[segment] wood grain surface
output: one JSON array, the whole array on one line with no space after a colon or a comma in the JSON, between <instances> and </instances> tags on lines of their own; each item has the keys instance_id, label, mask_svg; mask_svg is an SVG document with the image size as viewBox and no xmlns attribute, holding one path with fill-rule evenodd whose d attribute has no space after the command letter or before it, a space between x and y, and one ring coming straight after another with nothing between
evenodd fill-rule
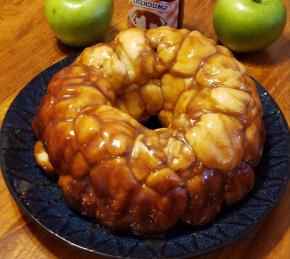
<instances>
[{"instance_id":1,"label":"wood grain surface","mask_svg":"<svg viewBox=\"0 0 290 259\"><path fill-rule=\"evenodd\" d=\"M59 60L79 50L67 47L56 40L44 17L43 10L43 0L0 0L0 118L0 125L9 106L19 91L35 76L43 70ZM0 179L0 258L81 258L96 258L61 243L42 231L22 214L6 187L1 174ZM244 238L229 246L200 258L241 258L254 259L261 258L282 259L290 258L290 184L276 207L259 228ZM286 28L282 36L273 44L264 50L253 54L236 55L237 59L244 63L252 75L269 91L281 108L289 125L290 119L290 0L285 0L288 11L288 16ZM185 5L185 12L184 27L193 30L198 30L210 37L217 39L212 24L212 16L215 0L186 0ZM105 37L105 41L111 40L117 32L126 28L127 6L127 0L115 0L115 7L112 25Z\"/></svg>"}]
</instances>

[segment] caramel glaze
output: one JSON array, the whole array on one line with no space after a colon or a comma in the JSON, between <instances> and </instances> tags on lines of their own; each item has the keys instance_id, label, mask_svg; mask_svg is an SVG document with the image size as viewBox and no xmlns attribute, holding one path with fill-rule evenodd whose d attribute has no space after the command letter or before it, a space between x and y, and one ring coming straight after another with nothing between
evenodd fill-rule
<instances>
[{"instance_id":1,"label":"caramel glaze","mask_svg":"<svg viewBox=\"0 0 290 259\"><path fill-rule=\"evenodd\" d=\"M36 161L50 174L60 175L58 182L71 206L79 210L82 214L95 216L101 223L115 230L130 230L139 235L161 232L173 226L179 220L195 225L203 224L212 220L220 210L222 203L232 204L240 200L253 188L255 175L252 167L258 164L263 150L264 130L262 119L262 107L253 82L243 67L228 50L196 31L178 30L163 26L152 30L130 29L119 33L111 44L99 44L85 49L72 65L64 68L54 76L48 87L48 91L41 103L33 122L33 129L38 140L35 150ZM147 129L140 123L156 113L165 128L153 130Z\"/></svg>"}]
</instances>

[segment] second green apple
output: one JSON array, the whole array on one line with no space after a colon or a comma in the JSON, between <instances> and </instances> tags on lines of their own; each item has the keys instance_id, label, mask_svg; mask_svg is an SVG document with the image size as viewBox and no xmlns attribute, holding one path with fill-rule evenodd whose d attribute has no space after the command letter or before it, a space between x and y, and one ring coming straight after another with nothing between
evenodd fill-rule
<instances>
[{"instance_id":1,"label":"second green apple","mask_svg":"<svg viewBox=\"0 0 290 259\"><path fill-rule=\"evenodd\" d=\"M283 0L217 0L214 12L214 25L219 41L232 50L238 52L251 52L263 49L264 48L276 40L282 34L286 21L286 9Z\"/></svg>"}]
</instances>

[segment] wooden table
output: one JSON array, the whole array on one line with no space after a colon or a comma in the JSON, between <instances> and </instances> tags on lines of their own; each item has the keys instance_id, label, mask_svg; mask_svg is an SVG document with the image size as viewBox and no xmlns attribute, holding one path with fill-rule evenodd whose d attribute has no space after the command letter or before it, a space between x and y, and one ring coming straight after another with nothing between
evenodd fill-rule
<instances>
[{"instance_id":1,"label":"wooden table","mask_svg":"<svg viewBox=\"0 0 290 259\"><path fill-rule=\"evenodd\" d=\"M17 94L33 77L52 64L70 54L76 52L76 49L67 47L57 41L54 36L44 18L43 11L43 0L0 0L0 62L1 66L0 73L0 125L9 106ZM8 191L1 175L0 180L0 258L94 258L72 248L62 245L47 234L43 232L21 213ZM236 242L231 245L202 258L275 258L284 259L289 258L290 252L290 184L277 206L260 228L241 240ZM238 59L245 64L252 76L264 85L280 106L289 124L290 123L290 22L289 15L287 25L283 35L273 44L261 52L245 55L237 55ZM186 0L185 5L185 14L184 27L200 31L209 37L216 38L212 24L212 14L215 1L207 0L200 1L196 0ZM115 11L112 25L106 36L105 40L110 40L116 32L126 28L127 0L115 0ZM286 5L290 16L290 0L285 0Z\"/></svg>"}]
</instances>

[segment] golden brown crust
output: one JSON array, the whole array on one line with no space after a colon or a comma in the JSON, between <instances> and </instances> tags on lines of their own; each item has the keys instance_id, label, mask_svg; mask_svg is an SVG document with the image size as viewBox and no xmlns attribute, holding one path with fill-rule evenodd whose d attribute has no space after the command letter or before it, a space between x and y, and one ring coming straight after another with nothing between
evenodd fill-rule
<instances>
[{"instance_id":1,"label":"golden brown crust","mask_svg":"<svg viewBox=\"0 0 290 259\"><path fill-rule=\"evenodd\" d=\"M35 149L35 155L39 164L46 170L59 174L59 184L69 202L83 214L94 215L102 223L114 229L131 230L137 234L148 234L162 231L172 227L179 219L194 225L203 224L213 219L219 211L222 203L234 203L241 199L252 189L254 182L253 166L259 162L263 150L264 130L262 119L262 107L254 84L241 64L235 60L229 51L196 31L178 30L167 27L161 27L150 30L132 29L119 33L114 42L107 44L98 44L84 50L74 63L57 73L49 84L47 95L43 98L33 122L33 129L39 141ZM152 115L157 115L165 128L153 130L145 128L140 122L145 120Z\"/></svg>"}]
</instances>

